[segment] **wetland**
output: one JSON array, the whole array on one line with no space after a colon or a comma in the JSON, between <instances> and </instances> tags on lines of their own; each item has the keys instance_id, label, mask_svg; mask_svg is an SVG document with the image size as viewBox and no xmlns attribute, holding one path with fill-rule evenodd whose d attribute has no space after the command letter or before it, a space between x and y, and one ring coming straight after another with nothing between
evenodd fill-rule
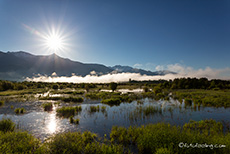
<instances>
[{"instance_id":1,"label":"wetland","mask_svg":"<svg viewBox=\"0 0 230 154\"><path fill-rule=\"evenodd\" d=\"M2 131L4 127L0 125L0 130L1 134L0 141L0 150L11 153L31 148L18 145L18 149L6 147L9 143L6 138L15 137L24 142L31 142L31 147L35 153L66 153L83 153L171 153L192 153L196 152L203 153L229 153L230 147L229 139L230 123L230 97L229 82L225 81L210 81L202 79L180 79L172 81L164 81L116 83L115 89L109 84L84 84L62 83L39 83L31 82L15 83L8 81L1 81L2 88L0 94L0 123L7 125L4 121L8 120L9 125L15 125L15 128L8 131ZM180 142L189 143L212 144L225 145L226 147L210 149L211 148L181 148L178 146ZM60 144L66 138L71 138L70 142L75 144L71 146L67 144ZM187 87L179 82L187 82ZM185 87L174 87L182 84ZM194 81L201 83L196 85ZM7 85L11 88L6 89ZM15 87L21 87L19 90Z\"/></svg>"}]
</instances>

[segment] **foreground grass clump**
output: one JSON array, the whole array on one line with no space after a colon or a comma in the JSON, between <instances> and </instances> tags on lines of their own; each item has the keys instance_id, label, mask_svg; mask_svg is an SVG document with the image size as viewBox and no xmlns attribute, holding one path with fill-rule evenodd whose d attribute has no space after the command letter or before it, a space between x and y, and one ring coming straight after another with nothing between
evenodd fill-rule
<instances>
[{"instance_id":1,"label":"foreground grass clump","mask_svg":"<svg viewBox=\"0 0 230 154\"><path fill-rule=\"evenodd\" d=\"M15 127L15 126L14 122L10 119L5 119L3 118L0 122L0 131L5 132L10 132L14 131Z\"/></svg>"},{"instance_id":2,"label":"foreground grass clump","mask_svg":"<svg viewBox=\"0 0 230 154\"><path fill-rule=\"evenodd\" d=\"M201 153L219 153L228 154L230 151L230 133L224 134L220 125L222 124L216 122L212 120L208 120L204 121L196 122L192 121L183 127L178 126L178 127L163 123L154 124L150 124L145 126L139 127L131 127L127 128L114 126L112 129L110 136L113 143L118 143L124 145L128 147L131 145L135 145L138 149L138 153L159 153L163 152L168 153L184 153L188 154ZM205 144L210 146L203 148L198 148L186 147L186 143L188 145L192 144L194 145L199 144L200 147ZM214 148L214 145L216 145L220 148Z\"/></svg>"},{"instance_id":3,"label":"foreground grass clump","mask_svg":"<svg viewBox=\"0 0 230 154\"><path fill-rule=\"evenodd\" d=\"M0 101L0 107L4 105L4 101Z\"/></svg>"},{"instance_id":4,"label":"foreground grass clump","mask_svg":"<svg viewBox=\"0 0 230 154\"><path fill-rule=\"evenodd\" d=\"M42 106L44 109L44 111L52 111L53 105L50 101L49 103L46 103L42 104Z\"/></svg>"},{"instance_id":5,"label":"foreground grass clump","mask_svg":"<svg viewBox=\"0 0 230 154\"><path fill-rule=\"evenodd\" d=\"M13 111L17 114L23 114L27 111L23 108L17 108Z\"/></svg>"},{"instance_id":6,"label":"foreground grass clump","mask_svg":"<svg viewBox=\"0 0 230 154\"><path fill-rule=\"evenodd\" d=\"M41 148L40 150L40 142L39 140L35 138L31 135L26 132L7 132L5 133L0 131L0 152L3 154L23 153L43 153L42 150Z\"/></svg>"},{"instance_id":7,"label":"foreground grass clump","mask_svg":"<svg viewBox=\"0 0 230 154\"><path fill-rule=\"evenodd\" d=\"M113 154L120 154L124 153L124 151L123 147L115 144L103 143L103 141L101 142L97 141L100 139L96 136L97 135L87 131L83 133L78 132L58 134L53 137L47 144L49 148L48 154L49 153L56 154L67 153L82 154L80 153L91 154L108 154L106 153Z\"/></svg>"},{"instance_id":8,"label":"foreground grass clump","mask_svg":"<svg viewBox=\"0 0 230 154\"><path fill-rule=\"evenodd\" d=\"M105 139L99 138L96 134L86 131L82 133L78 132L71 132L56 134L43 143L26 132L15 132L5 131L7 132L0 131L0 153L33 153L60 154L64 153L73 154L92 154L113 154L132 153L137 153L143 154L147 153L152 154L171 154L175 153L182 154L184 153L189 154L199 153L204 154L215 154L219 153L226 154L230 153L230 132L223 132L223 125L219 122L212 120L203 120L201 121L191 121L183 126L175 126L164 123L150 124L140 127L132 126L128 128L114 126L111 131L110 135L110 139Z\"/></svg>"}]
</instances>

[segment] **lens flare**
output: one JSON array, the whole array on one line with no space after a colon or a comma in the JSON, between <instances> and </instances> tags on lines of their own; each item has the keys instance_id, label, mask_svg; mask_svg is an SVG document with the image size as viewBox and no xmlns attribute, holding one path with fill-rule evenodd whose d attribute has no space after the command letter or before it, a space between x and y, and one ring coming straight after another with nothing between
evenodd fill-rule
<instances>
[{"instance_id":1,"label":"lens flare","mask_svg":"<svg viewBox=\"0 0 230 154\"><path fill-rule=\"evenodd\" d=\"M56 51L62 49L63 47L63 41L61 37L56 34L53 34L49 36L46 38L46 43L47 47L51 49L52 50Z\"/></svg>"}]
</instances>

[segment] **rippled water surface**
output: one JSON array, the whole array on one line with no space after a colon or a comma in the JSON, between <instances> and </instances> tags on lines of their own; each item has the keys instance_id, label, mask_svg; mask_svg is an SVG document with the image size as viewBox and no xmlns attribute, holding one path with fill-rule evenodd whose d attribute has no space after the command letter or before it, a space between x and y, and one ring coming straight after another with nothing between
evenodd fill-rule
<instances>
[{"instance_id":1,"label":"rippled water surface","mask_svg":"<svg viewBox=\"0 0 230 154\"><path fill-rule=\"evenodd\" d=\"M171 124L182 125L190 120L194 120L213 119L220 121L224 123L230 123L229 116L230 118L230 109L221 108L205 107L195 108L189 106L185 107L183 102L182 104L172 99L169 101L157 101L150 99L144 99L140 101L134 101L131 103L122 103L118 106L110 106L100 103L100 101L93 101L87 100L80 104L70 104L62 103L53 107L53 111L49 112L43 111L43 108L41 106L42 102L39 101L35 102L26 102L22 103L18 102L6 102L4 106L0 107L0 119L4 118L11 118L17 125L20 129L27 130L35 136L43 140L55 133L65 132L70 131L84 131L88 130L98 134L99 136L108 135L113 125L122 126L126 127L135 125L138 126L145 124L161 122L167 122ZM56 109L62 106L75 106L78 105L82 106L82 111L77 115L73 118L79 118L80 122L78 125L70 123L68 118L61 118L56 115ZM103 112L90 112L90 106L106 106L106 110ZM157 110L152 113L146 114L140 110L150 106L154 107ZM23 108L27 109L25 114L17 115L13 112L15 108ZM14 108L13 110L12 105Z\"/></svg>"}]
</instances>

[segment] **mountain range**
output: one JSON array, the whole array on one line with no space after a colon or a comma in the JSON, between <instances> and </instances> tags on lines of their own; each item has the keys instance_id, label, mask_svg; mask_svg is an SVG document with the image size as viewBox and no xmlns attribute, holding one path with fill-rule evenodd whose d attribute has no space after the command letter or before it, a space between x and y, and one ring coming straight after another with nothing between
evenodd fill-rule
<instances>
[{"instance_id":1,"label":"mountain range","mask_svg":"<svg viewBox=\"0 0 230 154\"><path fill-rule=\"evenodd\" d=\"M27 77L31 77L41 75L45 75L49 76L53 75L64 76L70 76L74 75L81 76L85 76L90 74L93 75L101 75L111 73L137 73L149 75L163 75L171 73L171 74L175 74L174 72L166 71L158 71L154 72L148 71L141 69L134 68L127 66L116 65L112 67L108 67L104 65L100 64L93 64L83 63L65 58L63 58L55 54L47 55L48 56L40 55L34 55L27 52L22 51L16 52L9 52L5 53L0 51L0 80L5 80L22 81Z\"/></svg>"}]
</instances>

